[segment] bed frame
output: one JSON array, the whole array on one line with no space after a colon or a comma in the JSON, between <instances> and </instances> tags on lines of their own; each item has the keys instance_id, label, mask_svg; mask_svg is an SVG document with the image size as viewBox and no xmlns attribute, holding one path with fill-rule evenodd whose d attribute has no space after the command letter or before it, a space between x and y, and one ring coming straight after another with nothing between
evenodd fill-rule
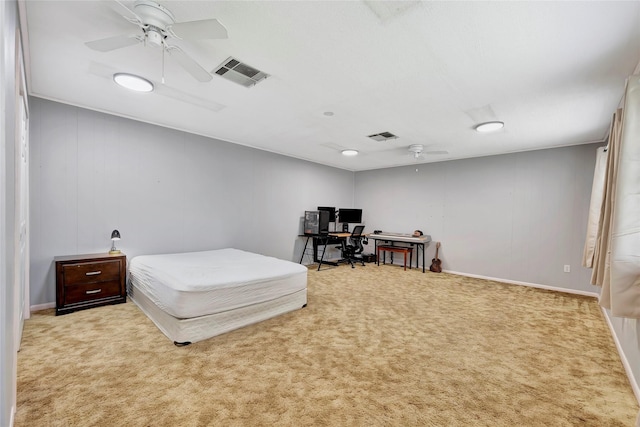
<instances>
[{"instance_id":1,"label":"bed frame","mask_svg":"<svg viewBox=\"0 0 640 427\"><path fill-rule=\"evenodd\" d=\"M307 293L306 289L272 300L223 312L193 318L179 319L165 312L156 306L143 292L136 288L134 281L130 281L128 290L130 298L176 346L182 346L207 339L224 333L305 307L307 303Z\"/></svg>"}]
</instances>

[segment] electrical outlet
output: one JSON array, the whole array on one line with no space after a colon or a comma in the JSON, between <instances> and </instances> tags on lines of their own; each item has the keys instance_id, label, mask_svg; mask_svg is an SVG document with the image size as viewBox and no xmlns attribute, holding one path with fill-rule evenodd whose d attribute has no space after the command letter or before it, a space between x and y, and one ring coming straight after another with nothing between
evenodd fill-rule
<instances>
[{"instance_id":1,"label":"electrical outlet","mask_svg":"<svg viewBox=\"0 0 640 427\"><path fill-rule=\"evenodd\" d=\"M570 265L564 265L564 272L566 273L570 273Z\"/></svg>"}]
</instances>

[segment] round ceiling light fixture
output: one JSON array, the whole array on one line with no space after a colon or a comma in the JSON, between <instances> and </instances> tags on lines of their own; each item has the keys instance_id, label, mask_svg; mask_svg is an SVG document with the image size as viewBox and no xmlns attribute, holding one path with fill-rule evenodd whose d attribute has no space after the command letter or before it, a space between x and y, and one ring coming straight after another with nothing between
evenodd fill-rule
<instances>
[{"instance_id":1,"label":"round ceiling light fixture","mask_svg":"<svg viewBox=\"0 0 640 427\"><path fill-rule=\"evenodd\" d=\"M484 133L496 131L503 128L504 126L504 122L498 121L492 121L488 122L482 123L475 127L475 129L478 132Z\"/></svg>"},{"instance_id":2,"label":"round ceiling light fixture","mask_svg":"<svg viewBox=\"0 0 640 427\"><path fill-rule=\"evenodd\" d=\"M346 149L341 151L342 155L347 156L354 156L358 155L358 151L353 149Z\"/></svg>"},{"instance_id":3,"label":"round ceiling light fixture","mask_svg":"<svg viewBox=\"0 0 640 427\"><path fill-rule=\"evenodd\" d=\"M152 92L154 88L153 84L148 80L136 75L125 73L117 73L113 75L114 81L119 85L130 90L138 92Z\"/></svg>"}]
</instances>

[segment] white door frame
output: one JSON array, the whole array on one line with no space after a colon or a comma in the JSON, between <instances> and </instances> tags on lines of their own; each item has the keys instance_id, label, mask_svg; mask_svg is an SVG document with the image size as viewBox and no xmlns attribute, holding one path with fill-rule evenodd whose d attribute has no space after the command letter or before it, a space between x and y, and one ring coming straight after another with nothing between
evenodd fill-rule
<instances>
[{"instance_id":1,"label":"white door frame","mask_svg":"<svg viewBox=\"0 0 640 427\"><path fill-rule=\"evenodd\" d=\"M15 318L15 349L19 351L24 321L29 318L29 280L28 209L28 150L27 137L28 122L26 104L26 98L19 96L16 114L17 123L16 130L15 165L15 253L14 261L15 265L14 273Z\"/></svg>"},{"instance_id":2,"label":"white door frame","mask_svg":"<svg viewBox=\"0 0 640 427\"><path fill-rule=\"evenodd\" d=\"M15 226L14 271L15 321L14 325L15 331L15 350L19 351L23 328L25 319L30 318L29 289L29 166L28 121L29 113L24 64L22 53L20 35L16 31L16 115L15 138L15 208Z\"/></svg>"}]
</instances>

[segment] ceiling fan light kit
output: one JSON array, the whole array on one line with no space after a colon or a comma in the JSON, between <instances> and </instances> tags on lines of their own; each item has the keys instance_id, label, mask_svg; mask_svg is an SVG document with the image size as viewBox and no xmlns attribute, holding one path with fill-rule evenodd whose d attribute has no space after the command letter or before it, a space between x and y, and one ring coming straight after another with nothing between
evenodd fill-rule
<instances>
[{"instance_id":1,"label":"ceiling fan light kit","mask_svg":"<svg viewBox=\"0 0 640 427\"><path fill-rule=\"evenodd\" d=\"M492 121L488 122L482 123L476 126L475 129L477 132L484 133L496 131L503 128L504 126L504 122L500 121Z\"/></svg>"}]
</instances>

